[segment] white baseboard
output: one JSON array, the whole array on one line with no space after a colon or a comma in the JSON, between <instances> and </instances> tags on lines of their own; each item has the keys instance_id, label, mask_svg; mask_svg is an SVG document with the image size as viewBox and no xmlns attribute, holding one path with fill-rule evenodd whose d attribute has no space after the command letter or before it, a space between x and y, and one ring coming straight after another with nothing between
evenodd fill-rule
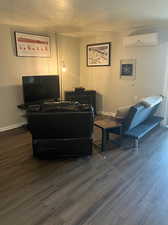
<instances>
[{"instance_id":1,"label":"white baseboard","mask_svg":"<svg viewBox=\"0 0 168 225\"><path fill-rule=\"evenodd\" d=\"M116 114L114 112L110 112L98 111L97 114L109 116L115 117Z\"/></svg>"},{"instance_id":2,"label":"white baseboard","mask_svg":"<svg viewBox=\"0 0 168 225\"><path fill-rule=\"evenodd\" d=\"M4 132L5 131L14 129L20 127L27 124L25 123L27 122L21 122L23 123L18 123L10 125L5 127L1 127L0 130L0 132Z\"/></svg>"}]
</instances>

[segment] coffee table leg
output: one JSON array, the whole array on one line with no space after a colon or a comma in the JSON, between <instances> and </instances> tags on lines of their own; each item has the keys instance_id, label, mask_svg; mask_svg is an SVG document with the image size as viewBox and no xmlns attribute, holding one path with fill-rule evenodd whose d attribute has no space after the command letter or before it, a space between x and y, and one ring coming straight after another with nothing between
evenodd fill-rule
<instances>
[{"instance_id":1,"label":"coffee table leg","mask_svg":"<svg viewBox=\"0 0 168 225\"><path fill-rule=\"evenodd\" d=\"M102 152L106 150L108 137L108 132L104 129L102 129L102 141L101 150Z\"/></svg>"},{"instance_id":2,"label":"coffee table leg","mask_svg":"<svg viewBox=\"0 0 168 225\"><path fill-rule=\"evenodd\" d=\"M119 146L122 147L122 140L123 136L122 138L123 135L122 130L122 126L120 126L120 138L119 143L120 141Z\"/></svg>"}]
</instances>

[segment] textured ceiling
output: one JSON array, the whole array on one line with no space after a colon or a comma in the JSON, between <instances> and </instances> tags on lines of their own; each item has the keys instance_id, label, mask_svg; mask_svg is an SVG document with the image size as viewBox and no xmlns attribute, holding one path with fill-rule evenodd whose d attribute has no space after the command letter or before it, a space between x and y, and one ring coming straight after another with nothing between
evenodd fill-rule
<instances>
[{"instance_id":1,"label":"textured ceiling","mask_svg":"<svg viewBox=\"0 0 168 225\"><path fill-rule=\"evenodd\" d=\"M167 27L168 21L168 15L167 11L168 5L168 0L134 0L0 0L0 22L3 24L10 24L23 26L36 27L47 29L53 31L78 35L89 34L93 32L111 31L118 32L123 32L129 29L133 30L138 28L142 29L151 27L154 29L162 27Z\"/></svg>"}]
</instances>

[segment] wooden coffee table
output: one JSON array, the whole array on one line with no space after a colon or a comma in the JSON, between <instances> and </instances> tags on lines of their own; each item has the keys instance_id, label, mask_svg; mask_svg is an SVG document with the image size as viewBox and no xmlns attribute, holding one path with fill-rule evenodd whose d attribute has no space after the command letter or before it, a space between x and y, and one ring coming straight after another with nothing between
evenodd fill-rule
<instances>
[{"instance_id":1,"label":"wooden coffee table","mask_svg":"<svg viewBox=\"0 0 168 225\"><path fill-rule=\"evenodd\" d=\"M119 128L120 130L120 136L122 133L122 125L121 123L114 120L106 119L101 119L103 120L98 120L94 122L94 125L99 128L101 129L102 133L101 151L105 151L107 146L107 144L109 140L109 134L111 130L115 128Z\"/></svg>"}]
</instances>

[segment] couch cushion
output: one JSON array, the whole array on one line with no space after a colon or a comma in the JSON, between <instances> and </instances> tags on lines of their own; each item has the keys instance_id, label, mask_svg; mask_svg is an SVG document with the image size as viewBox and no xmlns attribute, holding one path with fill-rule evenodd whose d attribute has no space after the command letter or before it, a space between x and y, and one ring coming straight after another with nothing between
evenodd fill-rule
<instances>
[{"instance_id":1,"label":"couch cushion","mask_svg":"<svg viewBox=\"0 0 168 225\"><path fill-rule=\"evenodd\" d=\"M130 109L131 105L127 106L121 107L120 106L117 110L115 117L118 119L125 119L128 114L128 113Z\"/></svg>"},{"instance_id":2,"label":"couch cushion","mask_svg":"<svg viewBox=\"0 0 168 225\"><path fill-rule=\"evenodd\" d=\"M151 130L159 124L163 119L164 118L160 117L153 116L153 117L147 120L146 120L139 125L140 126L135 127L132 129L126 132L125 131L125 135L126 135L139 139L142 137Z\"/></svg>"},{"instance_id":3,"label":"couch cushion","mask_svg":"<svg viewBox=\"0 0 168 225\"><path fill-rule=\"evenodd\" d=\"M156 110L158 105L154 106L155 107L150 107L146 108L142 105L140 104L138 104L130 108L128 115L125 120L124 123L124 131L127 131L132 129L140 124L151 116L153 115Z\"/></svg>"},{"instance_id":4,"label":"couch cushion","mask_svg":"<svg viewBox=\"0 0 168 225\"><path fill-rule=\"evenodd\" d=\"M152 107L160 103L161 101L162 103L163 97L161 96L153 96L149 97L142 99L140 103L142 104L146 107Z\"/></svg>"}]
</instances>

